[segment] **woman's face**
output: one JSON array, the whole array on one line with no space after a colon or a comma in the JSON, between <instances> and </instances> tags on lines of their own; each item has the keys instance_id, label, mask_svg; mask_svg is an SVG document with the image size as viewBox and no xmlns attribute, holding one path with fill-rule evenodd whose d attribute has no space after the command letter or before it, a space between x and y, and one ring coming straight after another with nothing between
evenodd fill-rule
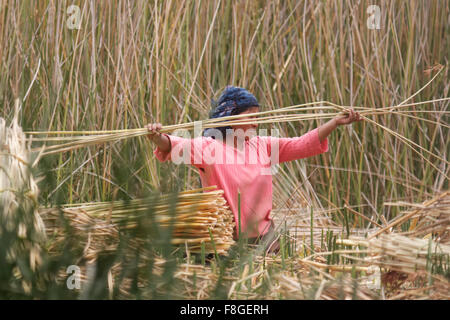
<instances>
[{"instance_id":1,"label":"woman's face","mask_svg":"<svg viewBox=\"0 0 450 320\"><path fill-rule=\"evenodd\" d=\"M237 129L241 129L245 132L250 129L256 131L257 127L258 129L258 124L245 124L243 125L238 125L232 126L232 129L237 130ZM259 107L257 106L253 106L255 107L250 107L250 108L243 112L239 113L239 115L248 114L259 112ZM236 119L237 120L255 119L258 117L254 116L247 116L249 117L244 117Z\"/></svg>"}]
</instances>

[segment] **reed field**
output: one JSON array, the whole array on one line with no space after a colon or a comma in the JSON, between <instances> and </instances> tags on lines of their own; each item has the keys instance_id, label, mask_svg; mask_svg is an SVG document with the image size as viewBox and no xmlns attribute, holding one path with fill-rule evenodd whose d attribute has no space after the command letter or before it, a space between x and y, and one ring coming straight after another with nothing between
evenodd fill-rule
<instances>
[{"instance_id":1,"label":"reed field","mask_svg":"<svg viewBox=\"0 0 450 320\"><path fill-rule=\"evenodd\" d=\"M166 1L123 0L111 1L0 0L0 299L446 299L450 299L450 166L449 111L450 1L309 1L291 0L259 1L192 0ZM146 123L161 122L166 133L182 128L192 131L200 119L205 129L225 122L235 124L257 122L262 129L277 129L283 137L298 137L348 109L353 107L365 120L338 127L328 138L330 151L315 157L283 163L273 178L273 217L281 246L280 253L268 254L259 246L233 240L233 229L237 224L221 192L202 188L196 167L157 161L153 152L155 147L146 137ZM256 120L240 120L240 116L208 120L212 103L228 84L246 88L255 95L261 106ZM74 266L81 276L75 280L67 267ZM380 9L379 16L368 9L373 4ZM374 29L369 21L380 22Z\"/></svg>"}]
</instances>

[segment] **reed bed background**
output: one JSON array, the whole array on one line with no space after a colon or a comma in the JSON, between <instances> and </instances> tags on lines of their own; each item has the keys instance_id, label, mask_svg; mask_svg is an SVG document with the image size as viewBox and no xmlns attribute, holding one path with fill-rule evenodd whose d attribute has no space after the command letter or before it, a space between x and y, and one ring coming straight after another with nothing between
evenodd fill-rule
<instances>
[{"instance_id":1,"label":"reed bed background","mask_svg":"<svg viewBox=\"0 0 450 320\"><path fill-rule=\"evenodd\" d=\"M323 122L342 106L358 107L367 113L367 121L338 129L329 138L330 152L314 158L282 164L274 180L274 216L285 240L294 249L274 258L272 271L259 270L243 250L209 266L191 264L186 274L175 276L173 262L160 264L164 270L156 276L158 285L146 297L172 297L176 287L188 297L346 298L333 289L338 281L308 267L305 272L312 277L304 283L309 290L300 295L292 281L304 272L286 274L288 256L304 267L293 252L301 252L303 260L332 238L363 237L396 224L393 230L415 238L436 237L435 224L439 221L448 231L448 212L439 220L419 220L404 215L403 206L427 202L448 190L449 116L448 103L449 3L444 1L226 1L0 1L0 116L10 122L18 105L18 122L25 132L139 130L147 123L157 121L169 126L207 119L212 102L228 84L245 87L257 96L264 112L309 103L329 108L325 117L320 115L325 109L309 109L310 120L260 124L261 128L278 128L283 136L299 136ZM197 171L189 166L158 163L152 153L153 147L142 135L138 137L45 155L36 149L28 163L35 177L41 177L39 205L55 208L62 204L90 203L144 198L150 194L167 194L200 187ZM39 285L31 293L36 297L48 298L47 292L64 297L78 297L61 286L45 292L41 277L52 279L57 263L50 257L43 276L29 280ZM83 297L122 298L111 283L112 275L100 273L99 284L108 283L110 291L84 291ZM380 30L367 28L367 7L373 3L381 7ZM66 11L72 3L80 7L81 29L69 28L73 14ZM60 263L84 265L83 254L68 240L76 255L59 259ZM2 276L3 297L11 296L9 280L7 271ZM352 297L383 297L382 293L363 290ZM394 290L386 297L418 298L420 294L398 293ZM275 278L279 280L280 295L269 293L270 283ZM169 245L156 254L170 262ZM138 292L131 282L128 292ZM409 105L392 111L387 107ZM323 264L336 264L330 257ZM51 137L34 135L33 140ZM70 240L70 226L64 235ZM194 290L200 282L206 287ZM257 277L247 277L260 271ZM423 86L435 79L416 95ZM280 274L273 279L271 272Z\"/></svg>"}]
</instances>

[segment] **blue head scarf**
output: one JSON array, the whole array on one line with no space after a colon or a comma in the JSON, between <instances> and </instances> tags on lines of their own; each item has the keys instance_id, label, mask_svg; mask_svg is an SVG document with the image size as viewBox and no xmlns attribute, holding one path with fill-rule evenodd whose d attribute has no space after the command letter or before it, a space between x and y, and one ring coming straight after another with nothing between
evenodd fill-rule
<instances>
[{"instance_id":1,"label":"blue head scarf","mask_svg":"<svg viewBox=\"0 0 450 320\"><path fill-rule=\"evenodd\" d=\"M222 93L217 102L213 102L213 108L210 113L210 119L215 118L225 117L238 114L243 112L252 107L259 106L258 102L254 95L253 95L245 89L239 87L227 86L225 90ZM226 135L226 129L231 129L231 126L224 127L220 127L214 128L221 131L224 138ZM205 129L202 136L210 136L213 132L212 128L210 129Z\"/></svg>"}]
</instances>

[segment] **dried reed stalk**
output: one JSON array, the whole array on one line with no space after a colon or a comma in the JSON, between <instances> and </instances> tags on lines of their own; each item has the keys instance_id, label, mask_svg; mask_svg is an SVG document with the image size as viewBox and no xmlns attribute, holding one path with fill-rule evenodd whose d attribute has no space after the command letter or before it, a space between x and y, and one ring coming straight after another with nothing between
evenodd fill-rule
<instances>
[{"instance_id":1,"label":"dried reed stalk","mask_svg":"<svg viewBox=\"0 0 450 320\"><path fill-rule=\"evenodd\" d=\"M0 240L9 241L11 244L6 253L6 258L9 263L14 263L19 257L23 260L23 255L28 255L31 269L34 270L41 264L41 244L45 239L45 227L36 209L37 208L38 188L30 171L30 145L17 121L17 112L10 126L7 126L6 121L0 117L0 221ZM23 279L23 287L26 292L30 292L32 285ZM17 271L18 276L22 277L21 272Z\"/></svg>"}]
</instances>

